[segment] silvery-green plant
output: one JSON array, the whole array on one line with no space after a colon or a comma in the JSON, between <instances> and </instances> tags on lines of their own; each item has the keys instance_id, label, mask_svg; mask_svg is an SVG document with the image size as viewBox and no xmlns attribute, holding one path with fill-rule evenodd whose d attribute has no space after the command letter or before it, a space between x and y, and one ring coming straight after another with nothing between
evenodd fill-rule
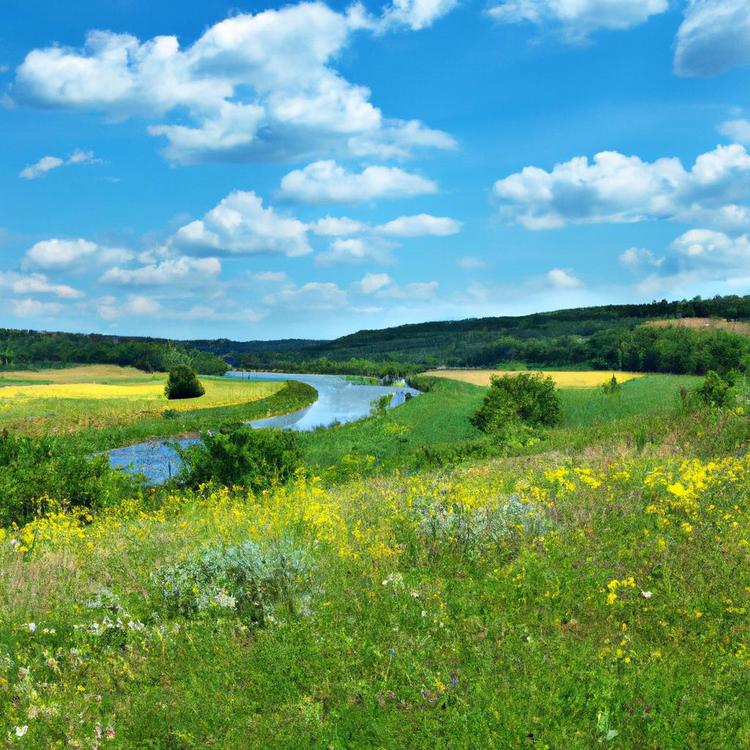
<instances>
[{"instance_id":1,"label":"silvery-green plant","mask_svg":"<svg viewBox=\"0 0 750 750\"><path fill-rule=\"evenodd\" d=\"M160 596L170 614L189 616L206 611L233 610L242 618L261 624L265 623L280 603L292 613L296 611L295 593L306 578L308 567L305 555L288 541L280 541L264 549L249 540L238 545L205 547L182 562L159 569L152 575Z\"/></svg>"}]
</instances>

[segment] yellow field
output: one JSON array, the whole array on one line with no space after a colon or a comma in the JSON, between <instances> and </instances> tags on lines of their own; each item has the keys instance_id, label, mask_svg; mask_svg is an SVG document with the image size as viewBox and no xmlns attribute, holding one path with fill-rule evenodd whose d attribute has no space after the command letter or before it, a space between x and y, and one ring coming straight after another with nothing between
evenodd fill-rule
<instances>
[{"instance_id":1,"label":"yellow field","mask_svg":"<svg viewBox=\"0 0 750 750\"><path fill-rule=\"evenodd\" d=\"M427 375L446 378L482 386L489 386L491 377L495 375L513 375L522 372L538 372L553 379L558 388L586 388L597 387L610 380L613 374L620 383L644 376L639 373L612 371L513 371L491 370L430 370L423 374Z\"/></svg>"},{"instance_id":2,"label":"yellow field","mask_svg":"<svg viewBox=\"0 0 750 750\"><path fill-rule=\"evenodd\" d=\"M41 399L103 400L132 402L134 407L141 411L170 409L181 410L190 410L221 407L241 403L246 403L271 396L284 386L284 382L253 382L230 380L202 380L206 391L203 397L169 401L164 394L164 377L155 382L114 385L93 383L76 383L8 386L0 387L0 409L10 404Z\"/></svg>"}]
</instances>

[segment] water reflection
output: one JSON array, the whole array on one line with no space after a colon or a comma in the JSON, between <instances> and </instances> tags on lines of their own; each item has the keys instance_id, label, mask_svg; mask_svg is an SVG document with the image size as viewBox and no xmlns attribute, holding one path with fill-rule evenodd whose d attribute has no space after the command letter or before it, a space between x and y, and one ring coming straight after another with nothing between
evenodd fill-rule
<instances>
[{"instance_id":1,"label":"water reflection","mask_svg":"<svg viewBox=\"0 0 750 750\"><path fill-rule=\"evenodd\" d=\"M341 376L330 375L249 372L232 372L226 376L251 380L296 380L309 384L317 390L318 398L311 406L294 413L252 422L253 427L273 427L303 431L329 426L335 423L347 423L363 418L370 413L373 403L386 395L391 395L390 408L400 405L410 396L419 394L416 390L404 385L371 385L352 382Z\"/></svg>"}]
</instances>

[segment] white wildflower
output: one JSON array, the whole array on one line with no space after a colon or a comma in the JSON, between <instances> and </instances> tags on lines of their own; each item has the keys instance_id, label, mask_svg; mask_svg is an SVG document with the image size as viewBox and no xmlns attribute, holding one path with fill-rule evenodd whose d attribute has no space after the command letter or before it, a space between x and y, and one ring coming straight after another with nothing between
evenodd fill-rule
<instances>
[{"instance_id":1,"label":"white wildflower","mask_svg":"<svg viewBox=\"0 0 750 750\"><path fill-rule=\"evenodd\" d=\"M215 603L219 606L223 608L230 609L235 609L237 602L236 598L230 595L223 591L219 591L214 598Z\"/></svg>"}]
</instances>

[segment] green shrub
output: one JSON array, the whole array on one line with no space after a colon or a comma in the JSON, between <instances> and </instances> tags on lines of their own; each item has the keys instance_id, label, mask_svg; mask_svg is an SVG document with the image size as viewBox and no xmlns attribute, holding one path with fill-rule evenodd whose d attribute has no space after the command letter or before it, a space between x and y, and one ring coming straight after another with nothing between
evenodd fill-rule
<instances>
[{"instance_id":1,"label":"green shrub","mask_svg":"<svg viewBox=\"0 0 750 750\"><path fill-rule=\"evenodd\" d=\"M610 380L602 384L601 388L602 392L606 395L613 395L618 394L621 390L621 384L617 380L615 375L613 374Z\"/></svg>"},{"instance_id":2,"label":"green shrub","mask_svg":"<svg viewBox=\"0 0 750 750\"><path fill-rule=\"evenodd\" d=\"M370 411L370 416L384 416L387 412L393 399L393 395L389 393L390 394L385 394L372 401Z\"/></svg>"},{"instance_id":3,"label":"green shrub","mask_svg":"<svg viewBox=\"0 0 750 750\"><path fill-rule=\"evenodd\" d=\"M704 382L697 388L697 393L701 401L708 406L721 407L725 406L729 403L731 395L731 385L715 371L711 370L706 374Z\"/></svg>"},{"instance_id":4,"label":"green shrub","mask_svg":"<svg viewBox=\"0 0 750 750\"><path fill-rule=\"evenodd\" d=\"M198 379L195 372L190 366L183 364L179 364L170 370L165 390L165 394L168 399L183 399L199 397L205 394L205 390L202 384Z\"/></svg>"},{"instance_id":5,"label":"green shrub","mask_svg":"<svg viewBox=\"0 0 750 750\"><path fill-rule=\"evenodd\" d=\"M413 375L406 378L407 385L421 392L426 393L431 391L438 381L438 378L433 376L419 375Z\"/></svg>"},{"instance_id":6,"label":"green shrub","mask_svg":"<svg viewBox=\"0 0 750 750\"><path fill-rule=\"evenodd\" d=\"M182 477L185 483L195 486L203 483L214 482L229 486L242 484L257 492L279 483L285 482L303 465L298 435L290 431L242 427L231 430L223 430L214 434L205 434L201 443L181 451L185 466Z\"/></svg>"},{"instance_id":7,"label":"green shrub","mask_svg":"<svg viewBox=\"0 0 750 750\"><path fill-rule=\"evenodd\" d=\"M136 490L136 481L122 473L110 468L107 455L88 457L64 438L50 437L37 438L15 435L3 430L0 434L0 527L13 523L24 524L44 510L42 499L46 498L73 506L81 506L93 509L105 506L122 499Z\"/></svg>"},{"instance_id":8,"label":"green shrub","mask_svg":"<svg viewBox=\"0 0 750 750\"><path fill-rule=\"evenodd\" d=\"M493 376L489 390L481 406L472 419L473 424L484 432L508 439L518 439L531 428L539 426L549 426L559 423L561 416L561 403L552 378L538 374L522 373L515 375Z\"/></svg>"}]
</instances>

